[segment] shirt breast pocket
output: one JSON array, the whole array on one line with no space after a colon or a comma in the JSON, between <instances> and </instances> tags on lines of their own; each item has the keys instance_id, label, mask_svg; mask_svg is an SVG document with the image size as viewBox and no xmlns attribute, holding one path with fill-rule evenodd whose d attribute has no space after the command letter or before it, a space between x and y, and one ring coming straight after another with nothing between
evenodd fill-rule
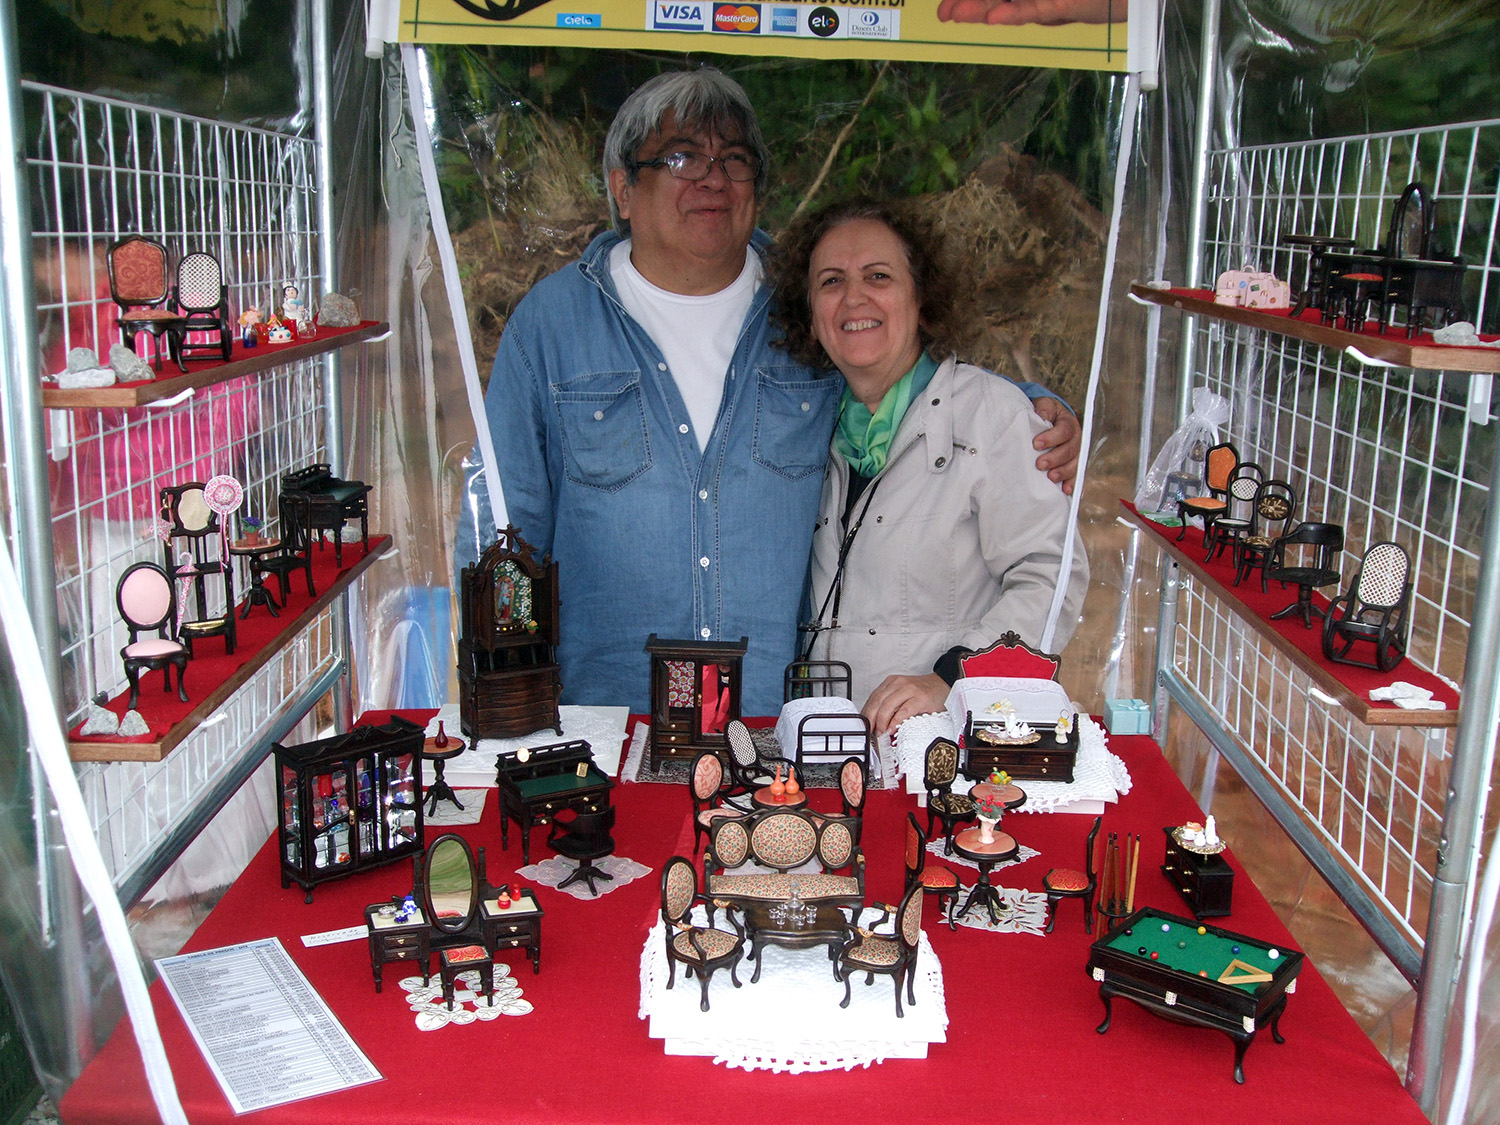
<instances>
[{"instance_id":1,"label":"shirt breast pocket","mask_svg":"<svg viewBox=\"0 0 1500 1125\"><path fill-rule=\"evenodd\" d=\"M591 373L553 386L552 394L562 439L565 470L569 481L607 491L617 491L650 467L651 459L643 395L638 373L634 371Z\"/></svg>"},{"instance_id":2,"label":"shirt breast pocket","mask_svg":"<svg viewBox=\"0 0 1500 1125\"><path fill-rule=\"evenodd\" d=\"M838 378L807 379L805 367L780 368L757 368L755 432L752 453L755 462L789 479L800 479L814 473L821 473L827 461L833 421L833 407L842 385Z\"/></svg>"}]
</instances>

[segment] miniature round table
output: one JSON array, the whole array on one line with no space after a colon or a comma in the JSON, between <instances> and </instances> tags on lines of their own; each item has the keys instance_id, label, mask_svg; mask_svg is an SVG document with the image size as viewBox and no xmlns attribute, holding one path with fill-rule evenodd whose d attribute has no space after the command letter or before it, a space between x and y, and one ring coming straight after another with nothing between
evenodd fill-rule
<instances>
[{"instance_id":1,"label":"miniature round table","mask_svg":"<svg viewBox=\"0 0 1500 1125\"><path fill-rule=\"evenodd\" d=\"M768 809L773 808L797 808L807 804L807 798L805 790L801 789L795 794L783 794L779 796L771 794L768 785L757 788L751 796L753 804L760 808Z\"/></svg>"},{"instance_id":2,"label":"miniature round table","mask_svg":"<svg viewBox=\"0 0 1500 1125\"><path fill-rule=\"evenodd\" d=\"M253 606L264 604L273 617L279 617L277 610L278 604L263 582L261 573L254 565L254 558L280 550L281 542L280 538L259 538L253 542L247 539L234 540L228 544L229 554L245 557L249 563L250 583L244 608L241 614L242 619L248 617Z\"/></svg>"},{"instance_id":3,"label":"miniature round table","mask_svg":"<svg viewBox=\"0 0 1500 1125\"><path fill-rule=\"evenodd\" d=\"M998 893L991 883L989 876L990 870L997 864L1015 859L1019 852L1019 844L1010 834L996 830L990 843L981 841L982 828L971 827L955 835L953 840L955 852L977 864L979 872L978 881L956 917L964 917L977 902L987 908L992 923L997 922L1001 905Z\"/></svg>"},{"instance_id":4,"label":"miniature round table","mask_svg":"<svg viewBox=\"0 0 1500 1125\"><path fill-rule=\"evenodd\" d=\"M1324 301L1327 278L1325 256L1329 250L1341 250L1356 246L1356 239L1346 237L1291 234L1282 237L1281 242L1286 246L1307 248L1308 258L1304 285L1289 315L1294 318L1310 307L1322 310Z\"/></svg>"},{"instance_id":5,"label":"miniature round table","mask_svg":"<svg viewBox=\"0 0 1500 1125\"><path fill-rule=\"evenodd\" d=\"M446 761L465 751L466 745L461 739L448 736L445 746L436 745L436 739L430 737L425 740L421 753L423 758L434 763L434 781L428 792L430 801L426 816L432 817L440 799L450 800L461 811L464 807L443 775Z\"/></svg>"},{"instance_id":6,"label":"miniature round table","mask_svg":"<svg viewBox=\"0 0 1500 1125\"><path fill-rule=\"evenodd\" d=\"M1007 812L1023 806L1027 798L1025 791L1013 783L1001 785L986 781L980 781L972 787L970 794L975 800L990 799L999 801Z\"/></svg>"}]
</instances>

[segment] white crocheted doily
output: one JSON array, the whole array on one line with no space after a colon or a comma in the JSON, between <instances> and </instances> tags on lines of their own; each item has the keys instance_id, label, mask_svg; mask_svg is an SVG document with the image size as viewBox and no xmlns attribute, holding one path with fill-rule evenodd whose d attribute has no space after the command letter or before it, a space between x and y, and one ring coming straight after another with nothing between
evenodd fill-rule
<instances>
[{"instance_id":1,"label":"white crocheted doily","mask_svg":"<svg viewBox=\"0 0 1500 1125\"><path fill-rule=\"evenodd\" d=\"M896 1018L892 978L877 974L869 987L862 973L852 981L850 1007L839 1008L845 985L835 980L825 946L795 951L769 945L763 949L761 980L751 985L754 963L743 959L736 970L742 987L734 988L726 969L713 973L709 988L710 1012L700 1011L701 985L678 964L673 989L667 990L668 969L663 922L658 918L642 949L640 1017L649 1021L649 1036L663 1040L666 1053L711 1056L716 1064L752 1070L797 1073L866 1067L889 1058L926 1058L928 1043L946 1041L947 1018L941 967L924 933L920 939L915 986L916 1005L908 1004L903 990L903 1018ZM860 920L866 925L880 916L867 913ZM702 911L698 908L693 919L702 924Z\"/></svg>"},{"instance_id":2,"label":"white crocheted doily","mask_svg":"<svg viewBox=\"0 0 1500 1125\"><path fill-rule=\"evenodd\" d=\"M1123 761L1108 751L1104 730L1086 714L1078 712L1079 749L1075 760L1074 779L1071 783L1026 780L1016 782L1026 793L1026 802L1014 812L1019 813L1051 812L1077 801L1096 801L1113 802L1130 791L1132 780ZM951 717L943 712L909 718L897 731L897 749L907 781L907 792L921 794L926 748L934 738L943 737L958 740L958 731ZM953 788L955 792L966 792L971 784L961 776Z\"/></svg>"},{"instance_id":3,"label":"white crocheted doily","mask_svg":"<svg viewBox=\"0 0 1500 1125\"><path fill-rule=\"evenodd\" d=\"M628 712L627 708L600 708L566 705L559 708L564 733L560 736L550 728L517 738L486 738L471 742L462 753L445 763L445 779L454 787L493 787L496 783L496 760L499 753L512 753L522 747L533 747L580 739L588 740L595 765L608 776L613 777L619 765ZM461 733L458 703L448 703L428 723L425 734L430 737L437 734L440 721L448 737L468 738ZM432 784L433 767L429 762L425 767L426 785Z\"/></svg>"}]
</instances>

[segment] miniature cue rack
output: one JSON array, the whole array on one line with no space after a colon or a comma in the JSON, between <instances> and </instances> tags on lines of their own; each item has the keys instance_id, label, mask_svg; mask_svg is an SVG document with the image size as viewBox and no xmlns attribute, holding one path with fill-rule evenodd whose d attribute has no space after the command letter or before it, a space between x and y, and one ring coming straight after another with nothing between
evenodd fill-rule
<instances>
[{"instance_id":1,"label":"miniature cue rack","mask_svg":"<svg viewBox=\"0 0 1500 1125\"><path fill-rule=\"evenodd\" d=\"M1104 846L1104 857L1101 869L1099 911L1113 920L1127 916L1134 912L1134 897L1139 865L1141 838L1138 833L1133 837L1127 832L1122 842L1117 833L1110 833Z\"/></svg>"}]
</instances>

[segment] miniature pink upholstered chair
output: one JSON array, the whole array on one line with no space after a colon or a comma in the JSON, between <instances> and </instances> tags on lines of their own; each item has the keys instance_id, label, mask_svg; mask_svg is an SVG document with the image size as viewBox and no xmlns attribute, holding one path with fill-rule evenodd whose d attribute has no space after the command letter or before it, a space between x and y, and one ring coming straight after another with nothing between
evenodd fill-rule
<instances>
[{"instance_id":1,"label":"miniature pink upholstered chair","mask_svg":"<svg viewBox=\"0 0 1500 1125\"><path fill-rule=\"evenodd\" d=\"M139 695L139 677L142 670L163 669L166 689L171 689L171 667L178 669L178 694L181 701L187 702L184 679L189 654L187 648L170 636L175 624L177 607L174 589L164 569L154 563L139 562L126 569L117 584L116 597L118 609L129 630L129 641L120 653L130 687L128 707L135 710ZM139 633L153 630L159 634L154 638L139 638Z\"/></svg>"}]
</instances>

